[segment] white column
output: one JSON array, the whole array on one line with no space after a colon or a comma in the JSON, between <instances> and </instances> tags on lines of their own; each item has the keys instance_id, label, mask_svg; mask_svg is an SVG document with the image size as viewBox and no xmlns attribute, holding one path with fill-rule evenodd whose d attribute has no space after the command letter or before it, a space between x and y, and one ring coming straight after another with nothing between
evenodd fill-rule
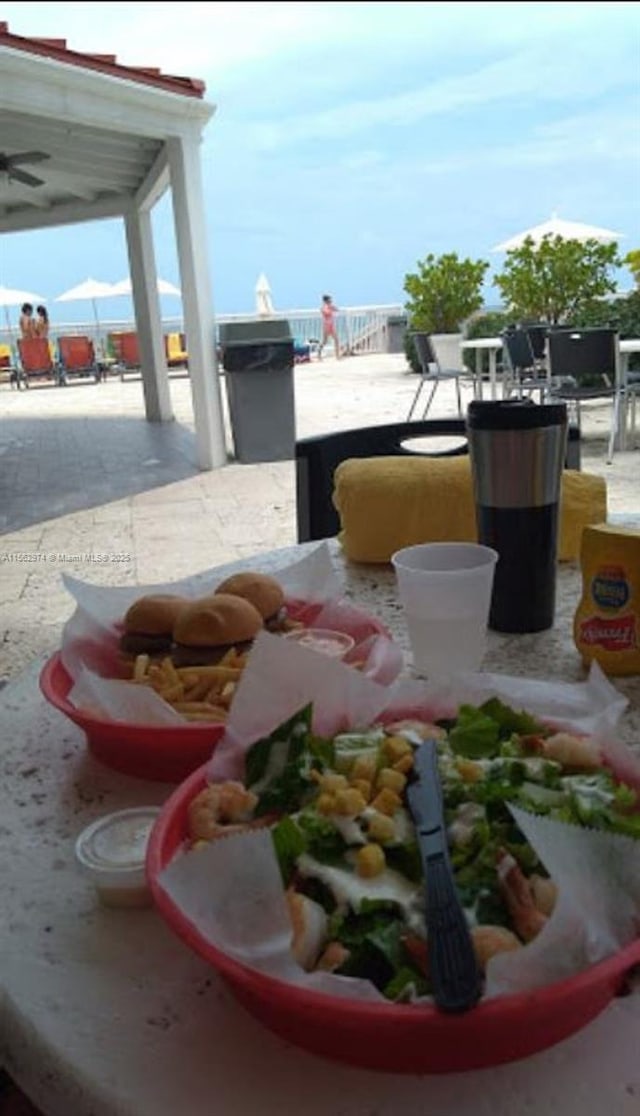
<instances>
[{"instance_id":1,"label":"white column","mask_svg":"<svg viewBox=\"0 0 640 1116\"><path fill-rule=\"evenodd\" d=\"M207 253L207 237L204 208L199 135L182 138L174 138L167 141L177 247L180 268L185 326L196 437L197 461L201 469L212 469L226 464L227 459L222 404L217 368L214 313Z\"/></svg>"},{"instance_id":2,"label":"white column","mask_svg":"<svg viewBox=\"0 0 640 1116\"><path fill-rule=\"evenodd\" d=\"M146 417L150 421L170 421L174 417L172 407L157 288L157 279L150 211L137 209L125 216L125 225L137 332L142 371L142 378Z\"/></svg>"}]
</instances>

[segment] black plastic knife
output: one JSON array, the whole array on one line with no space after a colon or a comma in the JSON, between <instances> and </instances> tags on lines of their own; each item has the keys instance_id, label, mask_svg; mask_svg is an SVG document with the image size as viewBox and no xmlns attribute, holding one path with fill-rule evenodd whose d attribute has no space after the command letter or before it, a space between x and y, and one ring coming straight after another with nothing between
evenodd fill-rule
<instances>
[{"instance_id":1,"label":"black plastic knife","mask_svg":"<svg viewBox=\"0 0 640 1116\"><path fill-rule=\"evenodd\" d=\"M476 1004L482 994L482 983L465 914L458 895L450 863L435 740L428 740L419 744L414 752L413 776L406 789L407 800L416 829L423 863L426 897L426 917L429 969L435 1003L441 1010L452 1013L466 1011Z\"/></svg>"}]
</instances>

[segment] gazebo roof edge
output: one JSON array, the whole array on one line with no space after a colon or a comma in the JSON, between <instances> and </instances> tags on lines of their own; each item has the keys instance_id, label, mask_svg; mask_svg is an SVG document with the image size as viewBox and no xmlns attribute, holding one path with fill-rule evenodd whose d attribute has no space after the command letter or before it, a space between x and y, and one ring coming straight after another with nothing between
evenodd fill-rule
<instances>
[{"instance_id":1,"label":"gazebo roof edge","mask_svg":"<svg viewBox=\"0 0 640 1116\"><path fill-rule=\"evenodd\" d=\"M199 79L165 74L158 70L150 67L138 67L119 64L115 56L97 53L84 53L68 49L65 39L32 38L16 35L10 32L8 23L0 20L0 47L7 47L62 63L129 81L135 82L192 98L203 98L206 90L206 84Z\"/></svg>"}]
</instances>

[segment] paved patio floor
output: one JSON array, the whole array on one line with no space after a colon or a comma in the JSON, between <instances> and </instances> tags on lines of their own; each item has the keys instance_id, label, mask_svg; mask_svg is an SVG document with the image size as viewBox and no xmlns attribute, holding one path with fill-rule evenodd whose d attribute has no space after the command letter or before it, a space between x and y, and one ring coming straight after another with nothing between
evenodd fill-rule
<instances>
[{"instance_id":1,"label":"paved patio floor","mask_svg":"<svg viewBox=\"0 0 640 1116\"><path fill-rule=\"evenodd\" d=\"M145 422L140 379L113 379L105 384L75 383L64 389L42 384L20 392L0 384L0 680L18 673L36 655L58 645L61 628L74 606L59 577L64 570L95 582L143 584L176 578L266 549L289 545L296 541L294 464L289 461L244 466L233 462L228 417L225 413L230 464L207 474L196 469L189 379L185 376L170 379L176 422L158 425ZM299 365L295 371L297 437L352 427L404 420L418 382L401 355L373 355ZM609 419L608 405L599 403L584 410L582 468L607 477L610 513L640 513L640 449L617 453L611 466L605 464L605 445ZM452 383L439 386L431 413L432 417L456 414Z\"/></svg>"}]
</instances>

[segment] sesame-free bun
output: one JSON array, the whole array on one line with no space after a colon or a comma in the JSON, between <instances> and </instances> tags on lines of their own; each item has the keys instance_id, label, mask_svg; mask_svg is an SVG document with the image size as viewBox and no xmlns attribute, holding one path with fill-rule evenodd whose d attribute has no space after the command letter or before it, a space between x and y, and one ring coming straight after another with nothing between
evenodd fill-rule
<instances>
[{"instance_id":1,"label":"sesame-free bun","mask_svg":"<svg viewBox=\"0 0 640 1116\"><path fill-rule=\"evenodd\" d=\"M247 571L233 575L221 583L217 588L214 595L221 594L231 594L246 599L255 607L264 619L268 619L276 615L283 605L285 597L284 592L278 581L268 575Z\"/></svg>"},{"instance_id":2,"label":"sesame-free bun","mask_svg":"<svg viewBox=\"0 0 640 1116\"><path fill-rule=\"evenodd\" d=\"M240 597L229 594L216 593L208 597L191 602L180 612L173 629L173 636L176 643L187 647L213 647L243 643L252 640L263 627L263 617L250 602Z\"/></svg>"},{"instance_id":3,"label":"sesame-free bun","mask_svg":"<svg viewBox=\"0 0 640 1116\"><path fill-rule=\"evenodd\" d=\"M180 613L189 603L187 599L175 595L163 594L143 596L134 602L127 611L124 618L124 626L127 634L171 637L175 623Z\"/></svg>"}]
</instances>

